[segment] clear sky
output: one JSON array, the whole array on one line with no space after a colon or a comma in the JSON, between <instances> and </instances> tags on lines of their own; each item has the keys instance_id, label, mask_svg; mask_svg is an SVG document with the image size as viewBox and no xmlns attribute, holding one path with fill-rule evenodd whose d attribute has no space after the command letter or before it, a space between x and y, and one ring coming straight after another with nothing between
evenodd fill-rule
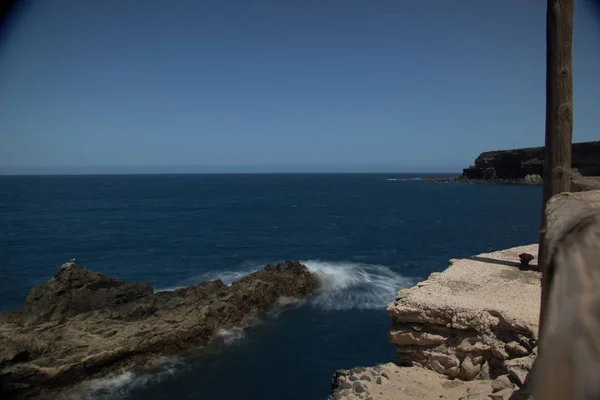
<instances>
[{"instance_id":1,"label":"clear sky","mask_svg":"<svg viewBox=\"0 0 600 400\"><path fill-rule=\"evenodd\" d=\"M108 165L111 171L330 171L459 172L482 151L543 145L545 113L545 1L539 0L421 0L144 0L37 0L25 4L4 32L0 48L0 171L88 171ZM600 19L585 1L576 0L574 39L574 141L600 140Z\"/></svg>"}]
</instances>

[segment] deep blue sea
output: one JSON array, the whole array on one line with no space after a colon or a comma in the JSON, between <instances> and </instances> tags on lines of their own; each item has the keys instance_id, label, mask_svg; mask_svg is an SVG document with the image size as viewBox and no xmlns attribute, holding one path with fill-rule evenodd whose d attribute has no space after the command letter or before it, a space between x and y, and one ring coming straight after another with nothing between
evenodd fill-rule
<instances>
[{"instance_id":1,"label":"deep blue sea","mask_svg":"<svg viewBox=\"0 0 600 400\"><path fill-rule=\"evenodd\" d=\"M330 376L336 369L394 361L394 349L386 337L390 321L384 308L396 291L445 268L449 259L537 242L542 188L529 186L480 185L392 179L419 176L396 174L220 174L206 175L0 176L0 311L22 305L30 287L52 277L59 265L73 258L90 269L126 280L148 281L159 291L217 278L230 281L265 265L289 259L300 260L313 270L328 274L328 289L302 306L265 316L260 324L247 330L225 333L223 342L210 346L193 360L174 361L167 367L150 373L128 373L116 378L91 382L86 397L96 399L325 399L330 393Z\"/></svg>"}]
</instances>

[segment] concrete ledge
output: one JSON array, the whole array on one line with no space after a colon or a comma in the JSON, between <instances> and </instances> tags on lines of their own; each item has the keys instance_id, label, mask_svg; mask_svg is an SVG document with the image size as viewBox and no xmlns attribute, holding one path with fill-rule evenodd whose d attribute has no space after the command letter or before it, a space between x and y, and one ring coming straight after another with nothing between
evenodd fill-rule
<instances>
[{"instance_id":1,"label":"concrete ledge","mask_svg":"<svg viewBox=\"0 0 600 400\"><path fill-rule=\"evenodd\" d=\"M390 340L395 343L397 352L396 364L410 366L419 365L450 377L463 380L488 379L511 373L520 381L528 373L536 353L540 296L540 273L535 271L524 271L520 269L519 253L537 255L538 245L528 245L480 255L465 259L450 260L450 267L441 273L435 273L412 288L399 291L395 302L387 307L393 322L389 332Z\"/></svg>"}]
</instances>

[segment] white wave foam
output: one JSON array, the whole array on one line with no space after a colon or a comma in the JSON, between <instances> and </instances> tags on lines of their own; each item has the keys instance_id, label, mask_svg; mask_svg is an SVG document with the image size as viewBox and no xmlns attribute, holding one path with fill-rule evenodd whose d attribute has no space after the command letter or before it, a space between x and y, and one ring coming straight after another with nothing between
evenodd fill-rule
<instances>
[{"instance_id":1,"label":"white wave foam","mask_svg":"<svg viewBox=\"0 0 600 400\"><path fill-rule=\"evenodd\" d=\"M311 304L327 310L368 309L382 309L390 302L394 300L397 290L403 287L408 287L413 283L411 279L406 278L394 272L387 266L346 262L328 262L316 260L302 262L312 271L317 274L323 285L321 291L310 302Z\"/></svg>"},{"instance_id":2,"label":"white wave foam","mask_svg":"<svg viewBox=\"0 0 600 400\"><path fill-rule=\"evenodd\" d=\"M157 370L140 373L126 372L116 376L108 378L94 379L83 383L73 392L66 394L58 399L65 400L104 400L125 399L129 397L131 390L143 387L152 382L159 382L174 375L178 366L182 365L173 359L159 366Z\"/></svg>"},{"instance_id":3,"label":"white wave foam","mask_svg":"<svg viewBox=\"0 0 600 400\"><path fill-rule=\"evenodd\" d=\"M204 281L210 281L220 279L225 285L231 285L235 281L257 270L262 267L253 267L255 268L232 271L210 271L185 280L185 282L180 285L162 288L156 288L155 292L171 291L197 284Z\"/></svg>"},{"instance_id":4,"label":"white wave foam","mask_svg":"<svg viewBox=\"0 0 600 400\"><path fill-rule=\"evenodd\" d=\"M225 344L231 344L240 340L244 338L245 336L244 330L241 328L234 328L232 329L220 329L218 334L223 340Z\"/></svg>"},{"instance_id":5,"label":"white wave foam","mask_svg":"<svg viewBox=\"0 0 600 400\"><path fill-rule=\"evenodd\" d=\"M414 177L412 178L386 178L387 181L421 181L422 179L423 178Z\"/></svg>"},{"instance_id":6,"label":"white wave foam","mask_svg":"<svg viewBox=\"0 0 600 400\"><path fill-rule=\"evenodd\" d=\"M386 266L353 262L330 262L318 260L310 260L301 262L317 275L322 285L320 292L310 300L309 304L328 310L363 309L381 309L394 299L398 289L409 286L414 283L411 279L399 275ZM245 263L239 270L211 271L195 277L192 284L205 280L221 279L225 284L229 285L234 281L262 268L265 264L255 265ZM269 315L276 316L291 306L297 307L306 303L297 299L282 298L274 309L270 311Z\"/></svg>"},{"instance_id":7,"label":"white wave foam","mask_svg":"<svg viewBox=\"0 0 600 400\"><path fill-rule=\"evenodd\" d=\"M277 304L278 307L292 307L300 305L303 303L303 299L301 299L294 297L283 296L278 299Z\"/></svg>"},{"instance_id":8,"label":"white wave foam","mask_svg":"<svg viewBox=\"0 0 600 400\"><path fill-rule=\"evenodd\" d=\"M267 312L267 315L273 317L277 317L286 310L300 307L306 304L306 300L301 298L291 297L284 296L279 298L275 306Z\"/></svg>"},{"instance_id":9,"label":"white wave foam","mask_svg":"<svg viewBox=\"0 0 600 400\"><path fill-rule=\"evenodd\" d=\"M157 293L159 292L174 291L178 289L186 287L185 285L181 285L183 286L178 286L159 288L155 288L154 292Z\"/></svg>"},{"instance_id":10,"label":"white wave foam","mask_svg":"<svg viewBox=\"0 0 600 400\"><path fill-rule=\"evenodd\" d=\"M149 379L148 376L142 375L137 375L132 372L126 372L122 374L111 378L101 379L90 381L88 393L92 399L115 398L120 398L125 396L129 390L138 387L142 387L146 385Z\"/></svg>"}]
</instances>

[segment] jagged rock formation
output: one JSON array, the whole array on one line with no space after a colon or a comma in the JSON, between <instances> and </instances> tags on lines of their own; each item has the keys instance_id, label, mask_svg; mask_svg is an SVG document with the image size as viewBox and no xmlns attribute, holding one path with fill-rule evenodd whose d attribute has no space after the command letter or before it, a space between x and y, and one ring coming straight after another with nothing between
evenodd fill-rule
<instances>
[{"instance_id":1,"label":"jagged rock formation","mask_svg":"<svg viewBox=\"0 0 600 400\"><path fill-rule=\"evenodd\" d=\"M60 267L56 275L43 285L32 288L24 306L7 314L0 314L0 399L55 398L56 392L85 379L99 377L150 364L164 356L178 354L211 340L223 329L247 326L250 318L276 305L281 297L303 298L312 294L319 288L317 278L298 262L288 261L279 265L270 265L227 286L219 280L206 282L173 291L155 293L149 284L124 282L83 268L71 261Z\"/></svg>"},{"instance_id":2,"label":"jagged rock formation","mask_svg":"<svg viewBox=\"0 0 600 400\"><path fill-rule=\"evenodd\" d=\"M501 179L515 180L523 179L527 176L543 176L543 169L545 152L544 147L538 147L536 148L529 148L509 150L484 152L477 157L473 166L463 170L463 178L470 179L484 179L488 180ZM572 167L577 169L582 176L600 176L600 141L591 142L575 143L572 146Z\"/></svg>"},{"instance_id":3,"label":"jagged rock formation","mask_svg":"<svg viewBox=\"0 0 600 400\"><path fill-rule=\"evenodd\" d=\"M464 169L461 176L450 178L426 177L425 180L448 182L479 183L512 184L543 184L543 170L545 151L544 147L536 147L510 150L492 151L481 153L475 160L474 164ZM578 191L596 189L600 188L600 141L576 143L572 144L572 191Z\"/></svg>"},{"instance_id":4,"label":"jagged rock formation","mask_svg":"<svg viewBox=\"0 0 600 400\"><path fill-rule=\"evenodd\" d=\"M399 291L395 302L388 306L388 312L393 321L389 331L389 338L396 345L398 365L419 365L450 377L463 380L484 379L494 379L508 374L517 386L522 384L531 367L537 351L538 318L540 297L540 272L520 270L519 253L537 254L537 245L530 245L477 256L467 259L451 260L451 266L442 273L434 273L425 281L412 288Z\"/></svg>"}]
</instances>

